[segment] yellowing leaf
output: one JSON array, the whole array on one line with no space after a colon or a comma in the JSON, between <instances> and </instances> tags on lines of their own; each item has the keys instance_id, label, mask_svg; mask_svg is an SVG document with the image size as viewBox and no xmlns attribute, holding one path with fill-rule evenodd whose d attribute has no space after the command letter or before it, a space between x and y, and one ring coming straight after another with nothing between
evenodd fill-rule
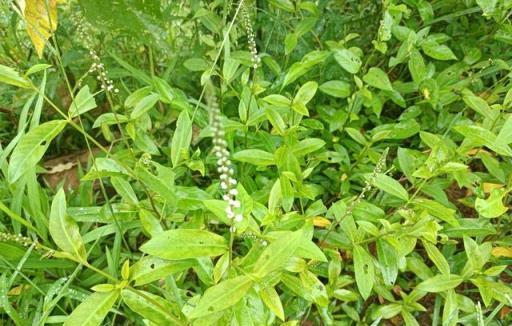
<instances>
[{"instance_id":1,"label":"yellowing leaf","mask_svg":"<svg viewBox=\"0 0 512 326\"><path fill-rule=\"evenodd\" d=\"M494 189L499 189L504 187L504 185L503 184L489 183L483 183L483 190L485 193L489 193Z\"/></svg>"},{"instance_id":2,"label":"yellowing leaf","mask_svg":"<svg viewBox=\"0 0 512 326\"><path fill-rule=\"evenodd\" d=\"M9 290L8 295L13 296L17 296L21 294L22 292L30 289L30 285L24 284L26 285L20 285L13 288Z\"/></svg>"},{"instance_id":3,"label":"yellowing leaf","mask_svg":"<svg viewBox=\"0 0 512 326\"><path fill-rule=\"evenodd\" d=\"M26 0L23 12L25 17L27 32L34 46L39 57L41 58L44 50L45 43L49 38L52 33L57 29L57 0Z\"/></svg>"},{"instance_id":4,"label":"yellowing leaf","mask_svg":"<svg viewBox=\"0 0 512 326\"><path fill-rule=\"evenodd\" d=\"M498 257L503 257L512 258L512 248L502 247L494 247L491 252L493 256Z\"/></svg>"},{"instance_id":5,"label":"yellowing leaf","mask_svg":"<svg viewBox=\"0 0 512 326\"><path fill-rule=\"evenodd\" d=\"M327 219L323 217L319 216L317 216L313 218L313 222L314 226L321 227L326 227L332 223Z\"/></svg>"}]
</instances>

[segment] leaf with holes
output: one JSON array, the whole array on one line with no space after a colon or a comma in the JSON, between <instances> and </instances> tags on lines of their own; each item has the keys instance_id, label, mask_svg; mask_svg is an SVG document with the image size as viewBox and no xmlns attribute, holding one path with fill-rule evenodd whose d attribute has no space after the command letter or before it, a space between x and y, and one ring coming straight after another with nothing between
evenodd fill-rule
<instances>
[{"instance_id":1,"label":"leaf with holes","mask_svg":"<svg viewBox=\"0 0 512 326\"><path fill-rule=\"evenodd\" d=\"M347 49L342 49L335 52L334 55L335 60L337 61L340 66L348 72L352 74L356 74L359 70L362 64L361 59L353 52Z\"/></svg>"},{"instance_id":2,"label":"leaf with holes","mask_svg":"<svg viewBox=\"0 0 512 326\"><path fill-rule=\"evenodd\" d=\"M363 76L363 80L369 85L376 88L383 90L389 91L393 91L393 89L390 81L387 74L381 69L376 67L371 67L373 68L370 68L367 74Z\"/></svg>"},{"instance_id":3,"label":"leaf with holes","mask_svg":"<svg viewBox=\"0 0 512 326\"><path fill-rule=\"evenodd\" d=\"M370 295L375 281L374 268L372 256L368 253L366 249L359 245L355 245L353 249L354 268L357 287L362 297L366 300Z\"/></svg>"},{"instance_id":4,"label":"leaf with holes","mask_svg":"<svg viewBox=\"0 0 512 326\"><path fill-rule=\"evenodd\" d=\"M136 286L147 284L157 280L162 279L174 273L182 272L190 268L195 264L195 260L191 259L175 260L166 260L150 256L145 256L139 260L133 265L130 268L131 279Z\"/></svg>"}]
</instances>

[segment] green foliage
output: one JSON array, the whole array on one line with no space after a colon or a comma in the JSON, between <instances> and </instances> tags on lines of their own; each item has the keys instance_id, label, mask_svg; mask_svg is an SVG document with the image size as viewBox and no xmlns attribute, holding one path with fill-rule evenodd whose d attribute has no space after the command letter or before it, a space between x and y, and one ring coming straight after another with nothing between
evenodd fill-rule
<instances>
[{"instance_id":1,"label":"green foliage","mask_svg":"<svg viewBox=\"0 0 512 326\"><path fill-rule=\"evenodd\" d=\"M511 1L507 0L271 1L2 1L0 4L0 325L408 325L511 325L512 220L509 212L512 186L512 109Z\"/></svg>"}]
</instances>

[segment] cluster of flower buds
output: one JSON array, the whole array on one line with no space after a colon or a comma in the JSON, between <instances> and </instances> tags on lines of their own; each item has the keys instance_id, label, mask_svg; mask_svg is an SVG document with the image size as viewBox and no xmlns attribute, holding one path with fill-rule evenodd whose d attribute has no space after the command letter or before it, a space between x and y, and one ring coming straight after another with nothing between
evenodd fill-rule
<instances>
[{"instance_id":1,"label":"cluster of flower buds","mask_svg":"<svg viewBox=\"0 0 512 326\"><path fill-rule=\"evenodd\" d=\"M77 40L77 41L81 42L84 47L88 49L92 47L94 43L93 32L94 30L91 25L87 22L83 16L82 12L78 8L72 11L70 18L75 24L76 30L74 34Z\"/></svg>"},{"instance_id":2,"label":"cluster of flower buds","mask_svg":"<svg viewBox=\"0 0 512 326\"><path fill-rule=\"evenodd\" d=\"M365 181L365 185L361 192L361 198L364 198L366 192L370 191L379 173L381 173L383 169L385 166L386 159L388 150L386 149L379 159L374 168L369 178Z\"/></svg>"},{"instance_id":3,"label":"cluster of flower buds","mask_svg":"<svg viewBox=\"0 0 512 326\"><path fill-rule=\"evenodd\" d=\"M101 84L101 88L107 92L112 92L117 93L120 91L114 87L112 80L108 78L107 73L108 73L96 52L92 48L89 52L93 60L93 63L89 69L89 73L97 73L97 78Z\"/></svg>"},{"instance_id":4,"label":"cluster of flower buds","mask_svg":"<svg viewBox=\"0 0 512 326\"><path fill-rule=\"evenodd\" d=\"M255 36L252 25L250 16L248 11L245 5L242 0L241 7L242 19L247 36L248 42L248 46L251 53L252 58L252 62L254 69L257 69L261 61L261 59L258 54L255 40Z\"/></svg>"},{"instance_id":5,"label":"cluster of flower buds","mask_svg":"<svg viewBox=\"0 0 512 326\"><path fill-rule=\"evenodd\" d=\"M248 239L256 241L260 241L258 242L263 246L267 246L268 244L267 240L266 240L263 238L261 238L257 235L251 232L245 232L241 234L240 233L240 238L244 239Z\"/></svg>"},{"instance_id":6,"label":"cluster of flower buds","mask_svg":"<svg viewBox=\"0 0 512 326\"><path fill-rule=\"evenodd\" d=\"M34 242L31 238L23 236L24 235L19 234L17 235L8 233L0 232L0 242L6 241L10 241L15 242L21 245L26 247L34 243Z\"/></svg>"},{"instance_id":7,"label":"cluster of flower buds","mask_svg":"<svg viewBox=\"0 0 512 326\"><path fill-rule=\"evenodd\" d=\"M240 202L237 198L238 192L236 188L237 182L234 176L234 171L231 160L229 158L230 154L227 146L227 142L224 137L224 131L220 117L221 117L221 112L216 97L210 94L208 97L208 101L210 108L210 121L213 132L213 152L216 157L217 170L220 175L220 185L223 195L223 200L227 202L226 213L228 219L233 219L235 223L239 223L243 220L243 216L240 211ZM235 233L236 227L232 225L230 230Z\"/></svg>"}]
</instances>

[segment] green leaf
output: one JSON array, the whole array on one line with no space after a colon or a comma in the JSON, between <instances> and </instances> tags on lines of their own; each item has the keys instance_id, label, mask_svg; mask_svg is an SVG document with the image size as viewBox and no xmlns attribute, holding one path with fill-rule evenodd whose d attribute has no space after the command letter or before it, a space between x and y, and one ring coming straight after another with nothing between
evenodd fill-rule
<instances>
[{"instance_id":1,"label":"green leaf","mask_svg":"<svg viewBox=\"0 0 512 326\"><path fill-rule=\"evenodd\" d=\"M268 286L262 289L259 293L261 299L270 310L280 319L284 321L285 317L284 314L284 310L279 296L274 287Z\"/></svg>"},{"instance_id":2,"label":"green leaf","mask_svg":"<svg viewBox=\"0 0 512 326\"><path fill-rule=\"evenodd\" d=\"M286 97L282 95L276 94L272 94L263 98L263 102L264 101L268 103L277 107L288 107L291 105L291 101Z\"/></svg>"},{"instance_id":3,"label":"green leaf","mask_svg":"<svg viewBox=\"0 0 512 326\"><path fill-rule=\"evenodd\" d=\"M75 97L69 109L69 113L70 119L80 115L93 109L97 106L94 97L90 92L89 88L87 85L80 89L80 90Z\"/></svg>"},{"instance_id":4,"label":"green leaf","mask_svg":"<svg viewBox=\"0 0 512 326\"><path fill-rule=\"evenodd\" d=\"M345 130L351 138L361 145L366 145L367 143L366 139L365 138L361 133L360 131L354 128L347 127Z\"/></svg>"},{"instance_id":5,"label":"green leaf","mask_svg":"<svg viewBox=\"0 0 512 326\"><path fill-rule=\"evenodd\" d=\"M151 94L152 88L153 87L147 86L142 88L138 89L132 93L126 98L124 102L124 106L127 108L132 108L136 106L143 98Z\"/></svg>"},{"instance_id":6,"label":"green leaf","mask_svg":"<svg viewBox=\"0 0 512 326\"><path fill-rule=\"evenodd\" d=\"M347 49L342 49L334 52L334 57L340 66L348 72L352 74L356 74L359 70L362 64L362 63L359 57L354 54L355 53Z\"/></svg>"},{"instance_id":7,"label":"green leaf","mask_svg":"<svg viewBox=\"0 0 512 326\"><path fill-rule=\"evenodd\" d=\"M37 72L45 70L53 66L49 64L37 64L32 66L23 74L26 76L37 73Z\"/></svg>"},{"instance_id":8,"label":"green leaf","mask_svg":"<svg viewBox=\"0 0 512 326\"><path fill-rule=\"evenodd\" d=\"M135 169L135 174L140 181L148 188L153 191L157 194L168 204L172 206L175 205L177 200L174 185L169 179L165 180L160 176L156 176L150 172L144 167L142 165L138 165ZM112 167L115 168L115 166Z\"/></svg>"},{"instance_id":9,"label":"green leaf","mask_svg":"<svg viewBox=\"0 0 512 326\"><path fill-rule=\"evenodd\" d=\"M301 284L309 301L311 301L317 304L322 307L327 307L329 301L327 291L325 286L315 275L315 274L307 270L301 272L299 276L300 276Z\"/></svg>"},{"instance_id":10,"label":"green leaf","mask_svg":"<svg viewBox=\"0 0 512 326\"><path fill-rule=\"evenodd\" d=\"M132 187L129 182L125 179L117 176L113 176L112 178L111 176L111 181L112 185L116 191L123 199L131 204L136 205L139 203L138 199Z\"/></svg>"},{"instance_id":11,"label":"green leaf","mask_svg":"<svg viewBox=\"0 0 512 326\"><path fill-rule=\"evenodd\" d=\"M155 93L151 93L140 100L135 106L135 107L131 113L130 118L133 120L138 118L151 109L158 101L160 97L159 95Z\"/></svg>"},{"instance_id":12,"label":"green leaf","mask_svg":"<svg viewBox=\"0 0 512 326\"><path fill-rule=\"evenodd\" d=\"M512 151L507 144L497 142L497 137L495 134L488 130L476 125L462 125L454 127L455 130L465 136L467 140L471 141L473 143L477 146L481 146L483 145L494 151L498 154L506 156L512 156Z\"/></svg>"},{"instance_id":13,"label":"green leaf","mask_svg":"<svg viewBox=\"0 0 512 326\"><path fill-rule=\"evenodd\" d=\"M363 80L369 85L378 89L392 91L393 89L390 81L387 74L382 70L381 69L376 67L373 67L369 69L368 73L363 76Z\"/></svg>"},{"instance_id":14,"label":"green leaf","mask_svg":"<svg viewBox=\"0 0 512 326\"><path fill-rule=\"evenodd\" d=\"M496 139L496 142L502 144L508 145L508 144L512 143L512 116L509 116L505 122L504 123Z\"/></svg>"},{"instance_id":15,"label":"green leaf","mask_svg":"<svg viewBox=\"0 0 512 326\"><path fill-rule=\"evenodd\" d=\"M353 248L353 253L354 269L357 287L362 297L366 300L370 296L375 280L373 260L371 255L364 248L359 245L355 245Z\"/></svg>"},{"instance_id":16,"label":"green leaf","mask_svg":"<svg viewBox=\"0 0 512 326\"><path fill-rule=\"evenodd\" d=\"M384 318L385 319L390 319L399 314L403 308L401 304L395 303L391 303L393 304L384 305L380 305L376 310L375 309L371 315L372 319Z\"/></svg>"},{"instance_id":17,"label":"green leaf","mask_svg":"<svg viewBox=\"0 0 512 326\"><path fill-rule=\"evenodd\" d=\"M382 239L378 239L376 243L377 245L377 254L380 268L383 279L386 285L392 285L395 283L398 273L398 254L393 246L386 241Z\"/></svg>"},{"instance_id":18,"label":"green leaf","mask_svg":"<svg viewBox=\"0 0 512 326\"><path fill-rule=\"evenodd\" d=\"M190 119L187 111L183 110L180 114L177 121L176 126L176 130L173 136L171 144L171 159L173 166L176 166L180 161L183 155L181 154L188 152L189 147L192 139L192 122Z\"/></svg>"},{"instance_id":19,"label":"green leaf","mask_svg":"<svg viewBox=\"0 0 512 326\"><path fill-rule=\"evenodd\" d=\"M28 322L20 316L18 312L13 306L10 301L8 293L9 293L9 285L7 279L7 275L8 274L4 273L0 275L0 306L3 310L3 314L6 314L9 319L17 326L29 326Z\"/></svg>"},{"instance_id":20,"label":"green leaf","mask_svg":"<svg viewBox=\"0 0 512 326\"><path fill-rule=\"evenodd\" d=\"M312 51L303 57L303 59L299 62L294 63L289 69L284 78L282 88L283 88L290 84L306 73L310 70L316 65L323 62L329 55L329 53L325 51Z\"/></svg>"},{"instance_id":21,"label":"green leaf","mask_svg":"<svg viewBox=\"0 0 512 326\"><path fill-rule=\"evenodd\" d=\"M449 275L450 273L450 268L447 260L446 259L436 246L426 241L422 242L426 250L429 258L434 264L442 274Z\"/></svg>"},{"instance_id":22,"label":"green leaf","mask_svg":"<svg viewBox=\"0 0 512 326\"><path fill-rule=\"evenodd\" d=\"M433 40L428 40L421 43L421 47L424 53L430 57L439 60L457 60L457 58L450 48L445 45L440 44Z\"/></svg>"},{"instance_id":23,"label":"green leaf","mask_svg":"<svg viewBox=\"0 0 512 326\"><path fill-rule=\"evenodd\" d=\"M380 173L374 177L370 174L365 174L366 180L373 181L372 184L381 190L391 195L406 201L409 199L408 193L399 182L392 178L384 174Z\"/></svg>"},{"instance_id":24,"label":"green leaf","mask_svg":"<svg viewBox=\"0 0 512 326\"><path fill-rule=\"evenodd\" d=\"M286 35L284 45L285 43L285 55L289 55L295 48L297 44L297 41L298 37L296 33L290 33Z\"/></svg>"},{"instance_id":25,"label":"green leaf","mask_svg":"<svg viewBox=\"0 0 512 326\"><path fill-rule=\"evenodd\" d=\"M275 164L274 155L265 151L256 149L246 149L248 150L243 150L233 154L233 159L238 161L260 166L266 166Z\"/></svg>"},{"instance_id":26,"label":"green leaf","mask_svg":"<svg viewBox=\"0 0 512 326\"><path fill-rule=\"evenodd\" d=\"M0 82L24 88L28 88L32 85L29 79L21 76L13 69L9 67L2 65L0 65Z\"/></svg>"},{"instance_id":27,"label":"green leaf","mask_svg":"<svg viewBox=\"0 0 512 326\"><path fill-rule=\"evenodd\" d=\"M276 270L277 270L287 263L287 262L294 254L299 245L302 238L302 230L291 232L290 231L289 236L284 236L274 241L269 245L265 249L260 255L254 266L254 273L261 278Z\"/></svg>"},{"instance_id":28,"label":"green leaf","mask_svg":"<svg viewBox=\"0 0 512 326\"><path fill-rule=\"evenodd\" d=\"M177 260L180 259L193 258L209 256L218 256L224 254L228 249L226 241L223 237L209 231L193 229L177 229L166 231L155 236L140 247L140 251L160 258Z\"/></svg>"},{"instance_id":29,"label":"green leaf","mask_svg":"<svg viewBox=\"0 0 512 326\"><path fill-rule=\"evenodd\" d=\"M415 206L425 210L431 215L444 221L453 226L458 226L459 222L455 215L456 211L454 209L448 208L441 204L435 201L423 198L418 198L414 200Z\"/></svg>"},{"instance_id":30,"label":"green leaf","mask_svg":"<svg viewBox=\"0 0 512 326\"><path fill-rule=\"evenodd\" d=\"M27 134L23 135L13 152L11 156L8 172L8 179L9 183L14 183L29 170L33 169L43 156L52 140L63 130L66 125L66 120L54 120L42 124L30 130Z\"/></svg>"},{"instance_id":31,"label":"green leaf","mask_svg":"<svg viewBox=\"0 0 512 326\"><path fill-rule=\"evenodd\" d=\"M169 84L163 79L154 76L153 79L153 84L154 88L160 96L160 100L165 103L170 104L173 100L176 97L175 92Z\"/></svg>"},{"instance_id":32,"label":"green leaf","mask_svg":"<svg viewBox=\"0 0 512 326\"><path fill-rule=\"evenodd\" d=\"M485 100L480 97L475 95L468 89L464 89L462 92L463 96L463 100L465 104L476 112L489 119L493 119L496 115Z\"/></svg>"},{"instance_id":33,"label":"green leaf","mask_svg":"<svg viewBox=\"0 0 512 326\"><path fill-rule=\"evenodd\" d=\"M433 293L442 292L452 289L456 287L462 283L463 279L461 276L453 274L439 274L428 279L422 282L416 286L416 290L421 291Z\"/></svg>"},{"instance_id":34,"label":"green leaf","mask_svg":"<svg viewBox=\"0 0 512 326\"><path fill-rule=\"evenodd\" d=\"M4 212L7 216L9 216L12 220L17 222L23 225L29 229L37 233L38 233L37 229L28 221L24 219L20 216L7 207L5 204L0 201L0 211Z\"/></svg>"},{"instance_id":35,"label":"green leaf","mask_svg":"<svg viewBox=\"0 0 512 326\"><path fill-rule=\"evenodd\" d=\"M223 70L223 74L224 80L227 84L230 84L234 77L236 72L237 72L239 65L240 67L240 63L239 61L229 57L224 60Z\"/></svg>"},{"instance_id":36,"label":"green leaf","mask_svg":"<svg viewBox=\"0 0 512 326\"><path fill-rule=\"evenodd\" d=\"M302 86L296 94L293 103L300 103L305 105L313 98L316 93L318 87L317 83L313 81L309 81Z\"/></svg>"},{"instance_id":37,"label":"green leaf","mask_svg":"<svg viewBox=\"0 0 512 326\"><path fill-rule=\"evenodd\" d=\"M317 138L306 138L295 145L293 146L292 151L297 157L301 157L318 150L325 146L325 141L321 139Z\"/></svg>"},{"instance_id":38,"label":"green leaf","mask_svg":"<svg viewBox=\"0 0 512 326\"><path fill-rule=\"evenodd\" d=\"M92 294L85 299L72 313L66 320L62 326L74 326L78 325L83 326L96 326L100 325L105 317L116 301L119 296L119 291L114 291L110 292L97 292Z\"/></svg>"},{"instance_id":39,"label":"green leaf","mask_svg":"<svg viewBox=\"0 0 512 326\"><path fill-rule=\"evenodd\" d=\"M504 214L508 211L508 207L503 204L504 197L508 194L508 191L501 189L493 189L490 194L489 198L485 199L477 198L475 202L475 208L480 215L487 218L495 218L500 216Z\"/></svg>"},{"instance_id":40,"label":"green leaf","mask_svg":"<svg viewBox=\"0 0 512 326\"><path fill-rule=\"evenodd\" d=\"M298 113L304 116L309 116L309 112L308 109L305 104L304 104L300 102L294 102L292 105L292 109Z\"/></svg>"},{"instance_id":41,"label":"green leaf","mask_svg":"<svg viewBox=\"0 0 512 326\"><path fill-rule=\"evenodd\" d=\"M295 8L293 2L289 0L269 0L269 3L276 7L289 12L293 13L295 12Z\"/></svg>"},{"instance_id":42,"label":"green leaf","mask_svg":"<svg viewBox=\"0 0 512 326\"><path fill-rule=\"evenodd\" d=\"M483 12L483 15L488 17L492 15L495 11L498 4L498 0L476 0L476 2Z\"/></svg>"},{"instance_id":43,"label":"green leaf","mask_svg":"<svg viewBox=\"0 0 512 326\"><path fill-rule=\"evenodd\" d=\"M124 302L130 309L148 320L159 325L175 325L178 318L171 314L172 308L168 301L159 296L155 295L151 293L139 290L132 290L122 289L121 295Z\"/></svg>"},{"instance_id":44,"label":"green leaf","mask_svg":"<svg viewBox=\"0 0 512 326\"><path fill-rule=\"evenodd\" d=\"M249 277L244 275L229 279L207 289L195 308L189 316L190 319L194 319L212 314L228 308L236 304L247 292L252 287L253 283L252 279Z\"/></svg>"},{"instance_id":45,"label":"green leaf","mask_svg":"<svg viewBox=\"0 0 512 326\"><path fill-rule=\"evenodd\" d=\"M201 58L191 58L186 60L183 64L188 70L193 71L204 71L208 69L209 65L207 61Z\"/></svg>"},{"instance_id":46,"label":"green leaf","mask_svg":"<svg viewBox=\"0 0 512 326\"><path fill-rule=\"evenodd\" d=\"M49 220L49 231L52 238L59 248L72 255L80 261L86 261L86 252L83 240L80 234L78 226L74 220L67 214L67 208L64 190L61 188L55 196L52 202Z\"/></svg>"},{"instance_id":47,"label":"green leaf","mask_svg":"<svg viewBox=\"0 0 512 326\"><path fill-rule=\"evenodd\" d=\"M418 0L416 4L418 10L423 21L426 25L430 25L433 19L434 15L433 9L431 4L428 1L424 0Z\"/></svg>"},{"instance_id":48,"label":"green leaf","mask_svg":"<svg viewBox=\"0 0 512 326\"><path fill-rule=\"evenodd\" d=\"M418 83L422 81L426 78L427 72L426 66L424 60L422 56L418 50L414 49L410 54L408 65L409 70L414 81Z\"/></svg>"},{"instance_id":49,"label":"green leaf","mask_svg":"<svg viewBox=\"0 0 512 326\"><path fill-rule=\"evenodd\" d=\"M345 98L351 95L351 85L348 83L343 81L337 80L332 80L324 83L319 87L320 91L328 95L339 98Z\"/></svg>"}]
</instances>

